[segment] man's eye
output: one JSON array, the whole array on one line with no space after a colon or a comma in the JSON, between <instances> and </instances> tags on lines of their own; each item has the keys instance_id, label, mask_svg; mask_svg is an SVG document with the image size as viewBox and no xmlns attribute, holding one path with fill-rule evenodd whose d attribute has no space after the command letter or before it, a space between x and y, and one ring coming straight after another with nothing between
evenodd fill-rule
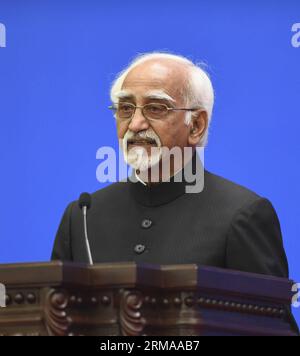
<instances>
[{"instance_id":1,"label":"man's eye","mask_svg":"<svg viewBox=\"0 0 300 356\"><path fill-rule=\"evenodd\" d=\"M126 104L121 104L123 105L119 105L119 110L126 112L134 110L132 109L134 108L130 105Z\"/></svg>"},{"instance_id":2,"label":"man's eye","mask_svg":"<svg viewBox=\"0 0 300 356\"><path fill-rule=\"evenodd\" d=\"M148 108L149 112L158 114L159 113L160 113L164 111L164 107L160 105L149 105Z\"/></svg>"}]
</instances>

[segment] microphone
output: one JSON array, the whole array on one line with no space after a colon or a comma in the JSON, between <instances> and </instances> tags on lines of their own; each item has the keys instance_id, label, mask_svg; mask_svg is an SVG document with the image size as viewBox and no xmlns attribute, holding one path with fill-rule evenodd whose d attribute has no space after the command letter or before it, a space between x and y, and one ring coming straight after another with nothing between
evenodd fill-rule
<instances>
[{"instance_id":1,"label":"microphone","mask_svg":"<svg viewBox=\"0 0 300 356\"><path fill-rule=\"evenodd\" d=\"M89 241L88 237L87 224L87 211L91 206L91 195L88 193L82 193L79 198L79 207L82 211L83 214L84 230L85 243L87 251L88 259L90 265L93 265L93 261L91 253Z\"/></svg>"}]
</instances>

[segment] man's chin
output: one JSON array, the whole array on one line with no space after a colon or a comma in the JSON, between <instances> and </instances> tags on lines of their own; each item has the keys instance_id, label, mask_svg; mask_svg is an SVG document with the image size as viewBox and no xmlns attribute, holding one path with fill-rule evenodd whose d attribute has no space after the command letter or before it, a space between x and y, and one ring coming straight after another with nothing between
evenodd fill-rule
<instances>
[{"instance_id":1,"label":"man's chin","mask_svg":"<svg viewBox=\"0 0 300 356\"><path fill-rule=\"evenodd\" d=\"M144 172L150 169L154 169L159 164L160 160L161 159L156 159L154 160L149 160L135 161L127 160L127 164L131 166L133 169L138 170L141 172Z\"/></svg>"},{"instance_id":2,"label":"man's chin","mask_svg":"<svg viewBox=\"0 0 300 356\"><path fill-rule=\"evenodd\" d=\"M133 169L141 171L141 172L146 171L158 165L161 159L161 154L160 149L157 154L151 154L148 157L148 153L143 149L139 148L131 150L129 154L128 152L125 156L126 163L132 167Z\"/></svg>"}]
</instances>

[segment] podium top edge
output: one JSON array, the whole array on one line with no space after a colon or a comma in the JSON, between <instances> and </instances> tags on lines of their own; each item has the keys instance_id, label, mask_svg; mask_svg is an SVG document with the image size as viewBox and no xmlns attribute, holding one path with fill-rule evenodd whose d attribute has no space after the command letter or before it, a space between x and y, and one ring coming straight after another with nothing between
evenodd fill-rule
<instances>
[{"instance_id":1,"label":"podium top edge","mask_svg":"<svg viewBox=\"0 0 300 356\"><path fill-rule=\"evenodd\" d=\"M293 283L291 280L267 275L262 275L207 266L193 264L162 265L128 262L99 263L92 265L70 262L52 261L50 262L43 262L8 264L0 264L0 283L11 287L22 285L27 285L33 287L47 287L59 286L64 287L73 286L90 289L110 287L171 289L186 290L190 289L202 291L212 291L230 294L239 294L286 301L291 299L291 287Z\"/></svg>"}]
</instances>

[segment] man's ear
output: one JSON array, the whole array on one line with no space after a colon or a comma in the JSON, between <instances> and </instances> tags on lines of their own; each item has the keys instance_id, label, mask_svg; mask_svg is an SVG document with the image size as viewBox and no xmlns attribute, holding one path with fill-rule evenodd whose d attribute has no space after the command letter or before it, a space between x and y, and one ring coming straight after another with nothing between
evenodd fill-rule
<instances>
[{"instance_id":1,"label":"man's ear","mask_svg":"<svg viewBox=\"0 0 300 356\"><path fill-rule=\"evenodd\" d=\"M196 146L199 142L199 141L202 137L206 131L208 124L208 119L207 112L205 111L198 110L192 114L192 120L190 126L190 130L188 138L188 144L192 146Z\"/></svg>"}]
</instances>

